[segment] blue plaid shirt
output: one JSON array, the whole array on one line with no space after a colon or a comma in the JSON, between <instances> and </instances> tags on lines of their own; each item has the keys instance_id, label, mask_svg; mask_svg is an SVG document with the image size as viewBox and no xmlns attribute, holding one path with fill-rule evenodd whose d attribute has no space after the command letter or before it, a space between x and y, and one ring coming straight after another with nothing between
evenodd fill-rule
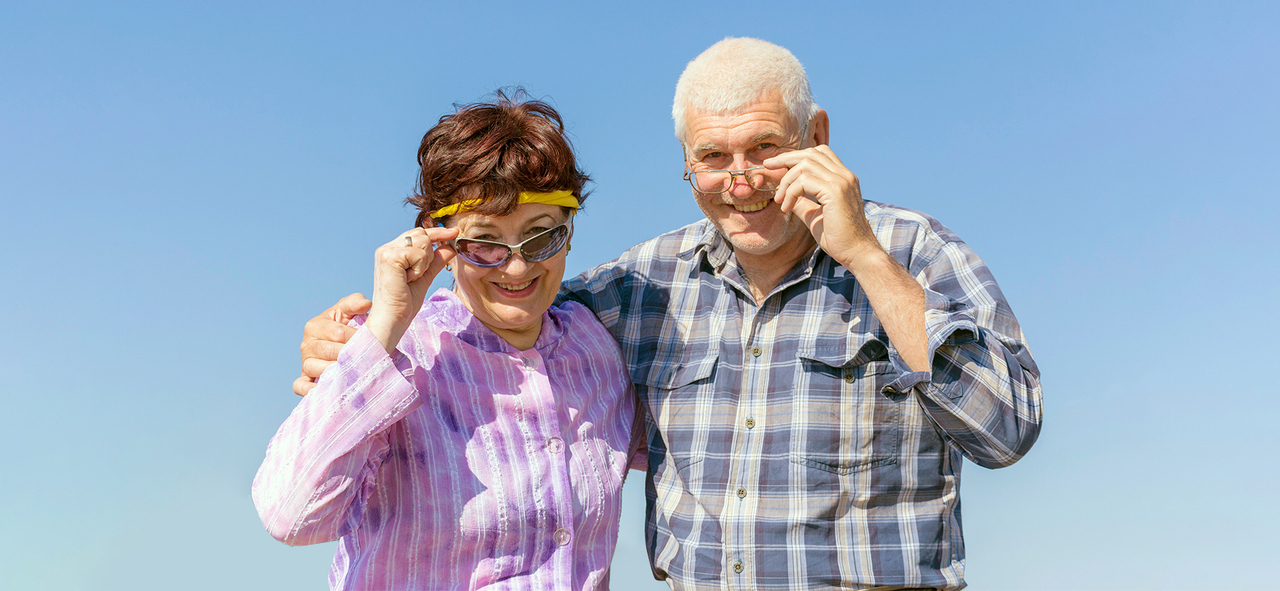
<instances>
[{"instance_id":1,"label":"blue plaid shirt","mask_svg":"<svg viewBox=\"0 0 1280 591\"><path fill-rule=\"evenodd\" d=\"M564 295L590 307L619 342L639 398L648 410L647 546L655 574L679 589L824 589L882 585L957 588L964 587L959 485L962 455L985 468L1011 465L1030 449L1042 419L1039 373L1012 312L987 267L955 234L925 214L867 201L865 213L879 241L926 289L926 325L931 371L913 373L894 350L854 275L819 249L797 263L761 304L755 301L729 244L706 219L638 245L617 258L566 283Z\"/></svg>"}]
</instances>

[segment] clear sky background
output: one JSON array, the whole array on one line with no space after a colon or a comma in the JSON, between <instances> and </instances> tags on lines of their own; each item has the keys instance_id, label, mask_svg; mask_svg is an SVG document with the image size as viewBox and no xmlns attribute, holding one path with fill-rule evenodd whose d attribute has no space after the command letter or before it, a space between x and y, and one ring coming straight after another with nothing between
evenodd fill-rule
<instances>
[{"instance_id":1,"label":"clear sky background","mask_svg":"<svg viewBox=\"0 0 1280 591\"><path fill-rule=\"evenodd\" d=\"M371 290L373 249L412 225L413 213L400 204L414 184L416 145L438 117L501 86L519 85L559 107L596 189L578 225L569 273L604 262L634 243L701 218L682 175L669 112L674 83L687 61L724 36L757 36L787 47L806 65L817 102L831 114L833 149L860 178L866 198L929 212L960 234L987 261L1021 321L1043 375L1045 419L1040 441L1021 463L995 472L967 464L961 489L971 589L1220 589L1273 585L1280 546L1280 413L1277 409L1277 235L1280 208L1280 9L1268 2L1054 3L563 3L10 3L0 9L0 300L6 316L0 366L0 589L13 590L322 589L334 546L287 548L263 532L248 493L270 437L292 408L302 324L345 294ZM642 478L631 478L613 577L614 590L654 590L642 544Z\"/></svg>"}]
</instances>

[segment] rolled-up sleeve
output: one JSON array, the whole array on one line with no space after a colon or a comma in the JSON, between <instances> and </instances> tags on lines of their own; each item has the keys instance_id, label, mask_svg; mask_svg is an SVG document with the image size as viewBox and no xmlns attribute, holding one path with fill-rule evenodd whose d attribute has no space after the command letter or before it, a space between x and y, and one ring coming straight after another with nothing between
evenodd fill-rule
<instances>
[{"instance_id":1,"label":"rolled-up sleeve","mask_svg":"<svg viewBox=\"0 0 1280 591\"><path fill-rule=\"evenodd\" d=\"M885 386L883 394L895 398L914 393L931 420L945 436L976 464L993 469L1011 465L1028 452L1038 436L1042 417L1040 375L1018 323L992 275L978 256L962 241L947 242L916 277L925 289L926 303L925 323L931 371L912 372L897 354L890 355L900 376Z\"/></svg>"},{"instance_id":2,"label":"rolled-up sleeve","mask_svg":"<svg viewBox=\"0 0 1280 591\"><path fill-rule=\"evenodd\" d=\"M362 327L342 349L337 361L322 374L315 389L300 402L269 443L267 454L254 480L251 494L264 526L274 538L291 545L305 545L335 540L351 531L359 523L368 491L372 489L375 476L388 451L387 429L422 403L410 381L411 363L399 350L391 357L369 330Z\"/></svg>"}]
</instances>

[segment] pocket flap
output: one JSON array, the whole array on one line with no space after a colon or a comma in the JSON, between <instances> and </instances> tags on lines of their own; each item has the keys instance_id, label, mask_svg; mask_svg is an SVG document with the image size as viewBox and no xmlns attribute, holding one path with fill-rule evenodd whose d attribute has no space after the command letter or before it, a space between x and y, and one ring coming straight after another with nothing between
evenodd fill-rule
<instances>
[{"instance_id":1,"label":"pocket flap","mask_svg":"<svg viewBox=\"0 0 1280 591\"><path fill-rule=\"evenodd\" d=\"M870 335L865 335L852 343L841 343L825 346L820 346L814 343L805 343L801 345L797 353L798 357L820 363L835 368L846 369L866 364L873 361L888 360L888 349L884 344Z\"/></svg>"},{"instance_id":2,"label":"pocket flap","mask_svg":"<svg viewBox=\"0 0 1280 591\"><path fill-rule=\"evenodd\" d=\"M644 375L635 377L637 382L651 387L666 389L674 389L688 385L696 381L708 378L712 375L718 356L714 352L700 356L688 356L672 363L663 363L655 361Z\"/></svg>"}]
</instances>

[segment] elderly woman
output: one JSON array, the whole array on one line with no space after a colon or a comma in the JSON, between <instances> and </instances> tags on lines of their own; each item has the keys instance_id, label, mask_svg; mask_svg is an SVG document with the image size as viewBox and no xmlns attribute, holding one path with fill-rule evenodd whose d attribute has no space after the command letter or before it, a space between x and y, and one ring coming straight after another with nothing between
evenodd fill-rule
<instances>
[{"instance_id":1,"label":"elderly woman","mask_svg":"<svg viewBox=\"0 0 1280 591\"><path fill-rule=\"evenodd\" d=\"M419 152L420 182L411 202L420 208L417 226L376 250L373 306L350 343L276 433L253 484L253 498L266 529L278 540L295 545L339 540L329 582L333 589L604 589L617 538L621 488L631 458L636 455L636 402L615 342L589 310L572 302L553 307L587 177L578 169L559 115L545 102L512 100L499 93L494 103L469 105L444 118L424 136ZM442 269L452 269L456 286L423 299L430 283Z\"/></svg>"}]
</instances>

